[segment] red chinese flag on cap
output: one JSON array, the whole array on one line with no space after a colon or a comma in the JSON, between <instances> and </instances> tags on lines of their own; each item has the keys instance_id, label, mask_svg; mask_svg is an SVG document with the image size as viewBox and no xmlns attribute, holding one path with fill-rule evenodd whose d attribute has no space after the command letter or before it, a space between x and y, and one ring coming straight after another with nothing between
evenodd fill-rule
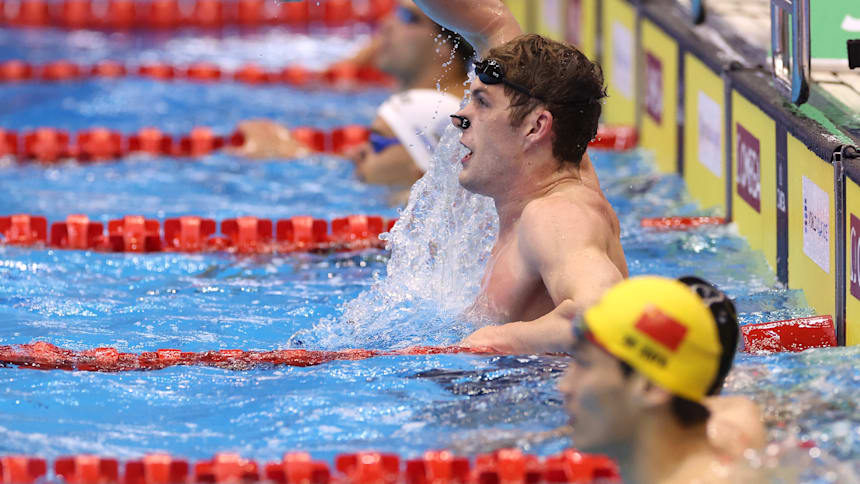
<instances>
[{"instance_id":1,"label":"red chinese flag on cap","mask_svg":"<svg viewBox=\"0 0 860 484\"><path fill-rule=\"evenodd\" d=\"M687 331L686 327L679 323L674 319L660 311L658 308L653 306L647 309L636 324L635 328L644 334L673 351L676 351L683 340Z\"/></svg>"}]
</instances>

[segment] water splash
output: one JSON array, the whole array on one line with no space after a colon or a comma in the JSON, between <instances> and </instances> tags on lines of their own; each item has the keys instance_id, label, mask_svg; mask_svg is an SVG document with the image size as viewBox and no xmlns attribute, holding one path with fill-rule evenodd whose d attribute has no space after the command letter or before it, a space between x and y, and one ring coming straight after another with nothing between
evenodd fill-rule
<instances>
[{"instance_id":1,"label":"water splash","mask_svg":"<svg viewBox=\"0 0 860 484\"><path fill-rule=\"evenodd\" d=\"M460 132L454 127L449 125L435 151L429 170L413 187L407 204L391 233L385 236L391 253L387 269L387 277L377 280L373 287L344 306L344 318L352 336L351 342L359 347L364 343L374 346L401 346L411 344L450 343L455 341L439 341L440 334L452 337L451 326L455 326L454 336L459 337L469 332L471 325L462 322L462 314L474 301L478 293L485 266L498 230L498 219L491 199L467 192L459 185L458 176L462 168L459 161L467 152L459 142ZM403 324L408 321L425 321L421 324Z\"/></svg>"}]
</instances>

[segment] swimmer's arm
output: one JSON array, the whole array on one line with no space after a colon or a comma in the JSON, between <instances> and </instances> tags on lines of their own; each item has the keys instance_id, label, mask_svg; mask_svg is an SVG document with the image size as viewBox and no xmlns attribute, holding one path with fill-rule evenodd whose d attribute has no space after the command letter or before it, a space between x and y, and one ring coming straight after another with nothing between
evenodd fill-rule
<instances>
[{"instance_id":1,"label":"swimmer's arm","mask_svg":"<svg viewBox=\"0 0 860 484\"><path fill-rule=\"evenodd\" d=\"M569 351L574 342L569 321L579 313L571 300L565 300L549 313L533 321L521 321L508 323L500 326L489 325L479 329L460 342L460 346L488 349L499 353L518 354L561 353Z\"/></svg>"},{"instance_id":2,"label":"swimmer's arm","mask_svg":"<svg viewBox=\"0 0 860 484\"><path fill-rule=\"evenodd\" d=\"M489 49L507 42L524 32L510 11L504 4L502 0L415 0L416 4L430 17L439 24L462 35L483 57Z\"/></svg>"},{"instance_id":3,"label":"swimmer's arm","mask_svg":"<svg viewBox=\"0 0 860 484\"><path fill-rule=\"evenodd\" d=\"M398 145L387 148L380 153L373 153L373 150L366 146L360 148L351 157L356 166L356 173L359 178L366 183L408 187L422 177L422 172L413 161L408 151L402 146Z\"/></svg>"},{"instance_id":4,"label":"swimmer's arm","mask_svg":"<svg viewBox=\"0 0 860 484\"><path fill-rule=\"evenodd\" d=\"M483 346L505 353L539 353L568 352L574 341L569 321L598 301L605 291L624 278L600 244L609 234L608 222L595 213L590 213L581 206L566 200L545 200L530 203L523 212L518 229L518 240L522 258L532 271L539 274L556 306L553 311L535 320L513 322L498 326L488 326L480 329L461 342L466 346Z\"/></svg>"},{"instance_id":5,"label":"swimmer's arm","mask_svg":"<svg viewBox=\"0 0 860 484\"><path fill-rule=\"evenodd\" d=\"M309 148L294 138L287 127L271 120L260 119L244 121L237 126L244 139L243 145L233 151L237 154L250 158L292 158L306 156L312 152Z\"/></svg>"},{"instance_id":6,"label":"swimmer's arm","mask_svg":"<svg viewBox=\"0 0 860 484\"><path fill-rule=\"evenodd\" d=\"M606 215L590 210L586 206L567 199L548 199L533 202L524 210L518 229L519 246L523 259L541 278L553 302L557 305L556 310L541 318L522 324L531 327L532 345L542 347L544 351L568 351L573 342L570 324L571 319L599 301L605 291L624 278L607 253L607 238L613 236Z\"/></svg>"},{"instance_id":7,"label":"swimmer's arm","mask_svg":"<svg viewBox=\"0 0 860 484\"><path fill-rule=\"evenodd\" d=\"M522 257L531 268L539 273L550 296L556 304L566 299L572 300L579 311L583 311L598 301L605 291L624 278L609 256L608 249L611 238L615 237L612 232L612 212L592 207L589 200L583 200L557 197L533 201L524 209L518 231L519 246Z\"/></svg>"},{"instance_id":8,"label":"swimmer's arm","mask_svg":"<svg viewBox=\"0 0 860 484\"><path fill-rule=\"evenodd\" d=\"M390 146L379 153L374 153L369 143L365 143L349 150L343 154L348 158L352 160L356 167L356 173L359 178L367 183L400 186L409 187L424 174L414 162L411 156L405 147L401 145ZM381 117L377 116L371 124L371 130L383 136L390 137L395 137L393 130Z\"/></svg>"}]
</instances>

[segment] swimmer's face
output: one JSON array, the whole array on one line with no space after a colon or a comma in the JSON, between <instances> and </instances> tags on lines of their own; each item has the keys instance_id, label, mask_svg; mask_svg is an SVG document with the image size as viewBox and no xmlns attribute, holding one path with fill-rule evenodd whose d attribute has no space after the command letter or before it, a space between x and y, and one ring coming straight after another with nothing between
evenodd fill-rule
<instances>
[{"instance_id":1,"label":"swimmer's face","mask_svg":"<svg viewBox=\"0 0 860 484\"><path fill-rule=\"evenodd\" d=\"M435 54L436 49L435 38L438 33L436 26L412 1L402 1L398 4L396 13L390 15L383 21L379 35L380 46L376 59L377 67L390 74L401 79L411 79L423 66L424 62L441 62L439 56Z\"/></svg>"},{"instance_id":2,"label":"swimmer's face","mask_svg":"<svg viewBox=\"0 0 860 484\"><path fill-rule=\"evenodd\" d=\"M527 175L527 167L517 162L523 149L522 138L523 125L515 129L511 124L508 110L510 103L502 85L486 85L476 78L471 83L471 99L467 106L456 113L469 119L470 127L462 132L461 142L470 152L459 161L464 165L459 177L460 185L472 192L492 197L510 190L512 183ZM454 125L460 125L455 118Z\"/></svg>"},{"instance_id":3,"label":"swimmer's face","mask_svg":"<svg viewBox=\"0 0 860 484\"><path fill-rule=\"evenodd\" d=\"M569 414L574 444L581 450L605 452L612 444L628 440L640 415L633 390L633 377L624 377L617 360L590 342L582 340L575 349L569 367L559 382L558 387L564 397L566 410Z\"/></svg>"}]
</instances>

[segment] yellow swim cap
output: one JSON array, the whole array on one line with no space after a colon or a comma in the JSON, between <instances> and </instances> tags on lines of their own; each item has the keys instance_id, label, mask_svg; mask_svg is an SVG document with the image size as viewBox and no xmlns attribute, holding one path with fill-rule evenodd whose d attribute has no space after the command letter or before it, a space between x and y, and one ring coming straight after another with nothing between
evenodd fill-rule
<instances>
[{"instance_id":1,"label":"yellow swim cap","mask_svg":"<svg viewBox=\"0 0 860 484\"><path fill-rule=\"evenodd\" d=\"M594 339L610 353L625 362L657 384L676 395L695 401L701 401L717 375L721 350L717 328L712 314L702 300L684 284L675 280L661 277L645 276L625 280L607 291L599 303L585 312L584 322Z\"/></svg>"}]
</instances>

